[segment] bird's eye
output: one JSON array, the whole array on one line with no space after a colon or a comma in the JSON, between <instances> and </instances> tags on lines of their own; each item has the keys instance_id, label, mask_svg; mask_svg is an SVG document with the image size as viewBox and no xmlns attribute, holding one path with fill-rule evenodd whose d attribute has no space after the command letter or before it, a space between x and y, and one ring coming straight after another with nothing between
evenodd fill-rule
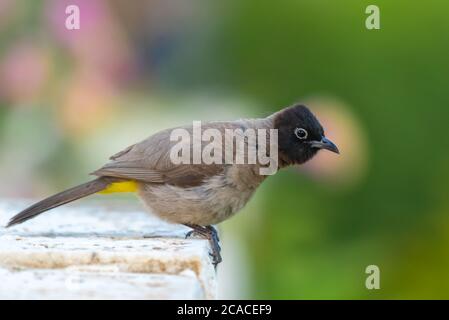
<instances>
[{"instance_id":1,"label":"bird's eye","mask_svg":"<svg viewBox=\"0 0 449 320\"><path fill-rule=\"evenodd\" d=\"M296 128L294 131L294 132L298 139L299 139L303 140L307 138L308 134L308 133L305 129L301 128Z\"/></svg>"}]
</instances>

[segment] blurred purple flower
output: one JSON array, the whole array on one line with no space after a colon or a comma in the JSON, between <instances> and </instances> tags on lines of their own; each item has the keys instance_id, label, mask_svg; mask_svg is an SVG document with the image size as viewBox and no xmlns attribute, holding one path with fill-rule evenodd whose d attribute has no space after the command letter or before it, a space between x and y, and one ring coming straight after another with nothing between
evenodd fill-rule
<instances>
[{"instance_id":1,"label":"blurred purple flower","mask_svg":"<svg viewBox=\"0 0 449 320\"><path fill-rule=\"evenodd\" d=\"M103 0L97 0L93 1L89 0L51 0L47 2L46 13L50 25L50 29L55 34L58 40L70 46L76 46L80 37L85 37L89 35L89 33L101 26L107 18L107 8ZM81 28L78 30L68 30L65 25L67 14L65 13L66 9L70 5L77 5L80 10L80 24Z\"/></svg>"}]
</instances>

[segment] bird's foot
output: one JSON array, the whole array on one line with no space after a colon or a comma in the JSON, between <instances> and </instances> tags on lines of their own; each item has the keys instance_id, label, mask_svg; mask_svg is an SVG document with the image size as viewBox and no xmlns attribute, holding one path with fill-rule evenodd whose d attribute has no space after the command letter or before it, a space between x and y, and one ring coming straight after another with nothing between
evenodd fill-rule
<instances>
[{"instance_id":1,"label":"bird's foot","mask_svg":"<svg viewBox=\"0 0 449 320\"><path fill-rule=\"evenodd\" d=\"M194 235L199 235L209 240L212 251L210 255L212 258L212 262L215 268L216 268L218 264L222 262L222 258L220 253L221 249L219 243L219 239L217 230L211 225L205 227L197 225L185 224L189 227L193 229L186 234L186 239Z\"/></svg>"}]
</instances>

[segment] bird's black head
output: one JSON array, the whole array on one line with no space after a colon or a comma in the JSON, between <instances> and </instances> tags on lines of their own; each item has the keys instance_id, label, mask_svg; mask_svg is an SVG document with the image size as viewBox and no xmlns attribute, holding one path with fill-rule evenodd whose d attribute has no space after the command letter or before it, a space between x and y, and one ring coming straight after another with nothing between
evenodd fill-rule
<instances>
[{"instance_id":1,"label":"bird's black head","mask_svg":"<svg viewBox=\"0 0 449 320\"><path fill-rule=\"evenodd\" d=\"M325 149L339 154L338 147L325 137L323 128L319 122L309 109L303 105L294 105L279 112L275 115L274 122L274 128L278 130L278 141L280 164L282 166L296 164L302 164L310 159L321 149Z\"/></svg>"}]
</instances>

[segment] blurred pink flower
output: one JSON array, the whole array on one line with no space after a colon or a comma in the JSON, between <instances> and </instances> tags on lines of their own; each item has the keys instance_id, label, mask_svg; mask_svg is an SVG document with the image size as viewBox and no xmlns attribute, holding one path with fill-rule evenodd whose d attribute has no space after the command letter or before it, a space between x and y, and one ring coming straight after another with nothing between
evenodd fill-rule
<instances>
[{"instance_id":1,"label":"blurred pink flower","mask_svg":"<svg viewBox=\"0 0 449 320\"><path fill-rule=\"evenodd\" d=\"M51 0L47 2L45 10L50 32L54 34L57 40L72 53L77 63L83 65L83 68L87 68L92 69L92 72L98 72L112 81L116 82L127 78L133 70L133 65L129 48L125 37L116 18L111 12L109 8L109 4L103 0ZM64 24L68 16L65 11L68 5L78 5L80 12L80 30L68 30Z\"/></svg>"},{"instance_id":2,"label":"blurred pink flower","mask_svg":"<svg viewBox=\"0 0 449 320\"><path fill-rule=\"evenodd\" d=\"M15 102L22 101L27 101L36 97L41 91L49 76L50 70L50 59L48 51L37 46L32 41L23 40L10 47L0 63L0 91L3 96Z\"/></svg>"}]
</instances>

